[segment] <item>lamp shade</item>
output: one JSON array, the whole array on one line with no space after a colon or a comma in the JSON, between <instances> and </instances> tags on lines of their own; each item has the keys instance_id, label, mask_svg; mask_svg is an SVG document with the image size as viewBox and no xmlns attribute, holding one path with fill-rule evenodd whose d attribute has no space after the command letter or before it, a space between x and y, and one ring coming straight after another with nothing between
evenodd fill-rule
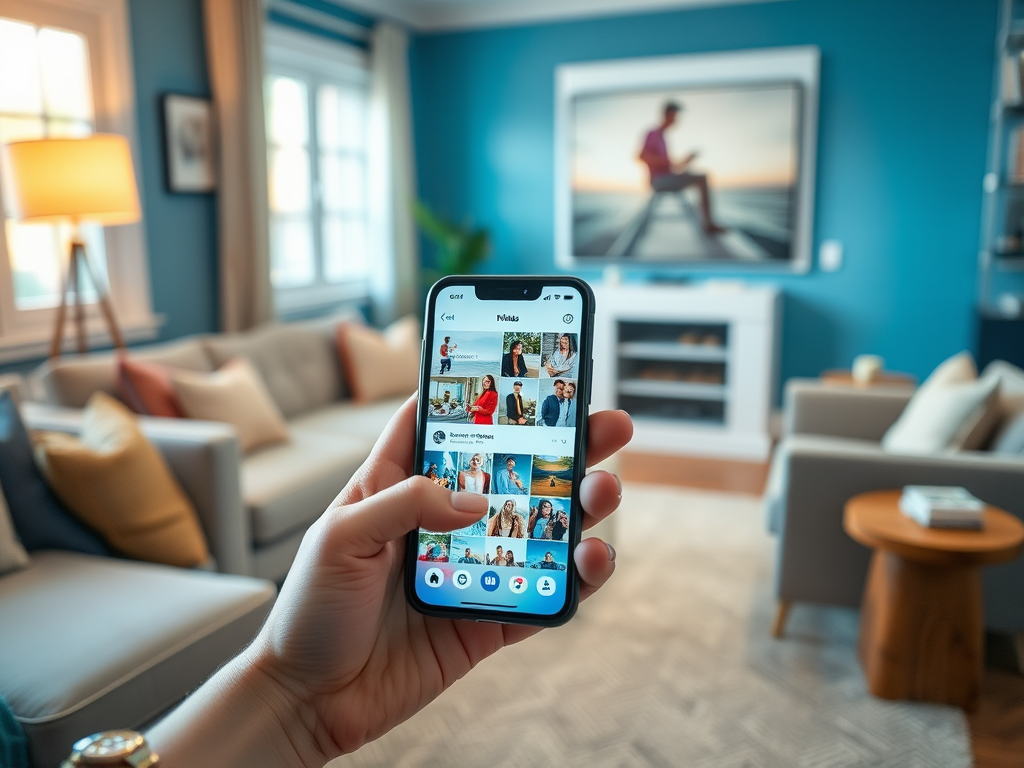
<instances>
[{"instance_id":1,"label":"lamp shade","mask_svg":"<svg viewBox=\"0 0 1024 768\"><path fill-rule=\"evenodd\" d=\"M140 220L140 209L130 149L127 140L122 136L110 134L95 134L85 138L49 139L14 142L3 146L4 164L9 174L11 200L8 200L13 217L23 221L91 220L106 225L124 224Z\"/></svg>"}]
</instances>

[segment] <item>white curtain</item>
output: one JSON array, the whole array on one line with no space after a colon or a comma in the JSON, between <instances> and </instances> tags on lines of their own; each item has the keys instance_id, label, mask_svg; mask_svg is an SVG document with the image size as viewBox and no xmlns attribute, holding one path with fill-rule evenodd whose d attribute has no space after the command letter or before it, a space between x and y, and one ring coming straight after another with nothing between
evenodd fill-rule
<instances>
[{"instance_id":1,"label":"white curtain","mask_svg":"<svg viewBox=\"0 0 1024 768\"><path fill-rule=\"evenodd\" d=\"M269 233L266 144L263 91L263 43L264 5L256 0L204 0L205 33L212 91L217 115L219 143L218 218L221 330L227 332L240 331L273 318L273 296L270 282Z\"/></svg>"},{"instance_id":2,"label":"white curtain","mask_svg":"<svg viewBox=\"0 0 1024 768\"><path fill-rule=\"evenodd\" d=\"M387 22L379 22L371 32L371 72L368 158L370 182L369 198L371 234L370 287L374 321L383 324L410 313L419 314L419 264L418 243L411 207L416 191L408 70L408 38L403 30Z\"/></svg>"}]
</instances>

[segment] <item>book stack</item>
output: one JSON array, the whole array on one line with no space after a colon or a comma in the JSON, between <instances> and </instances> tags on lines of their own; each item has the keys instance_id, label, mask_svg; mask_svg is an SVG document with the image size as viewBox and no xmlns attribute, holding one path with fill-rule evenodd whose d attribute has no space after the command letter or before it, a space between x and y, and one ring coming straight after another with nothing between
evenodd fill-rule
<instances>
[{"instance_id":1,"label":"book stack","mask_svg":"<svg viewBox=\"0 0 1024 768\"><path fill-rule=\"evenodd\" d=\"M923 526L935 528L981 529L983 524L983 514L986 504L962 487L938 486L905 486L899 504L903 513Z\"/></svg>"}]
</instances>

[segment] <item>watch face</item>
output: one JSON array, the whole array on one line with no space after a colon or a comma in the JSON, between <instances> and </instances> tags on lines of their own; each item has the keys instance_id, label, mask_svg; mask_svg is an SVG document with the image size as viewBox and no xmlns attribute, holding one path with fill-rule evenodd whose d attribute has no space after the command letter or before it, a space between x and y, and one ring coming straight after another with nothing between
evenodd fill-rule
<instances>
[{"instance_id":1,"label":"watch face","mask_svg":"<svg viewBox=\"0 0 1024 768\"><path fill-rule=\"evenodd\" d=\"M144 737L134 731L125 730L121 731L110 731L93 735L78 742L75 746L75 750L79 752L85 765L94 764L98 765L120 758L132 755L137 749L145 744Z\"/></svg>"}]
</instances>

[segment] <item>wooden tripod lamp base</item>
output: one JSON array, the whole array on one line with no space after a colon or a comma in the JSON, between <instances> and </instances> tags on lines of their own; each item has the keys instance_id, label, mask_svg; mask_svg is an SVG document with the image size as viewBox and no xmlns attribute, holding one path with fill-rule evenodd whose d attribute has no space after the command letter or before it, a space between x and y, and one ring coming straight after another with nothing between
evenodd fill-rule
<instances>
[{"instance_id":1,"label":"wooden tripod lamp base","mask_svg":"<svg viewBox=\"0 0 1024 768\"><path fill-rule=\"evenodd\" d=\"M84 242L77 236L71 240L68 263L50 349L50 359L59 357L62 351L64 328L67 312L69 292L73 294L74 318L78 353L88 352L88 345L85 318L85 308L82 301L82 293L81 278L83 270L87 273L97 293L99 305L115 348L125 350L125 344L117 322L108 291L100 281L87 256Z\"/></svg>"}]
</instances>

